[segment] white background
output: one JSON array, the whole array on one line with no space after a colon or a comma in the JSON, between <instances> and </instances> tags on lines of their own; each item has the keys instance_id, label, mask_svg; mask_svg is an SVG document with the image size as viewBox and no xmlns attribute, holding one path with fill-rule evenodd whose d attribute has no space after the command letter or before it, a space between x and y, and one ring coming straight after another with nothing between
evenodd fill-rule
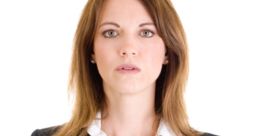
<instances>
[{"instance_id":1,"label":"white background","mask_svg":"<svg viewBox=\"0 0 259 136\"><path fill-rule=\"evenodd\" d=\"M258 129L259 115L258 105L259 103L259 89L258 85L259 77L259 47L259 19L259 6L255 0L197 0L193 1L185 0L174 0L174 4L184 25L186 31L189 44L190 56L190 75L186 95L187 108L192 126L197 129L225 136L240 136L259 135ZM34 129L57 125L67 121L70 115L70 108L67 95L67 84L73 37L79 17L86 0L0 0L0 135L7 136L28 136Z\"/></svg>"}]
</instances>

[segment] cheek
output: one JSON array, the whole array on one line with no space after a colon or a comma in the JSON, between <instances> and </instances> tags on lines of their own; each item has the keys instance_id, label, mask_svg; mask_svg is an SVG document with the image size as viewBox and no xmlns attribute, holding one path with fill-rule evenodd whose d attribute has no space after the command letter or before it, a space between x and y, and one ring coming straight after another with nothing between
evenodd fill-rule
<instances>
[{"instance_id":1,"label":"cheek","mask_svg":"<svg viewBox=\"0 0 259 136\"><path fill-rule=\"evenodd\" d=\"M108 55L109 57L109 48L106 47L110 46L103 43L106 43L100 38L96 38L96 40L94 42L94 54L95 60L98 62L102 62L105 58L106 60Z\"/></svg>"},{"instance_id":2,"label":"cheek","mask_svg":"<svg viewBox=\"0 0 259 136\"><path fill-rule=\"evenodd\" d=\"M152 48L145 49L148 51L146 51L147 55L146 57L148 64L147 64L149 68L150 72L154 72L154 75L155 73L157 77L161 71L165 58L165 53L166 51L165 46L162 40L158 39L160 40L153 41L152 46L151 44ZM151 68L153 69L150 69Z\"/></svg>"},{"instance_id":3,"label":"cheek","mask_svg":"<svg viewBox=\"0 0 259 136\"><path fill-rule=\"evenodd\" d=\"M164 52L160 51L159 53L157 49L156 51L154 51L150 52L151 55L146 58L146 63L145 67L146 71L145 70L146 74L145 79L147 79L149 81L155 82L159 76L161 72L163 64L164 56Z\"/></svg>"},{"instance_id":4,"label":"cheek","mask_svg":"<svg viewBox=\"0 0 259 136\"><path fill-rule=\"evenodd\" d=\"M109 59L111 54L109 54L109 51L104 49L105 48L96 48L95 51L95 59L98 69L105 67L104 68L107 66L107 62L108 64L110 60Z\"/></svg>"},{"instance_id":5,"label":"cheek","mask_svg":"<svg viewBox=\"0 0 259 136\"><path fill-rule=\"evenodd\" d=\"M145 53L146 52L147 57L146 57L150 62L151 63L154 65L162 65L165 58L165 46L162 40L158 39L160 40L154 40L153 43L150 43L150 47L145 49L147 51L144 51L144 55Z\"/></svg>"},{"instance_id":6,"label":"cheek","mask_svg":"<svg viewBox=\"0 0 259 136\"><path fill-rule=\"evenodd\" d=\"M94 56L98 70L101 76L104 78L105 75L109 74L110 69L112 69L111 64L113 63L114 59L114 54L115 54L113 49L109 47L112 47L106 43L102 41L97 41L94 45Z\"/></svg>"},{"instance_id":7,"label":"cheek","mask_svg":"<svg viewBox=\"0 0 259 136\"><path fill-rule=\"evenodd\" d=\"M101 48L96 48L95 51L95 63L96 63L95 65L97 66L98 72L100 75L102 79L106 79L107 77L108 74L109 76L109 72L107 72L110 67L108 67L109 65L108 66L109 59L108 61L109 57L109 56L105 50Z\"/></svg>"},{"instance_id":8,"label":"cheek","mask_svg":"<svg viewBox=\"0 0 259 136\"><path fill-rule=\"evenodd\" d=\"M149 52L151 54L149 55L148 55L146 59L148 60L146 60L149 64L148 63L149 67L149 68L153 68L155 70L160 71L161 68L163 64L165 58L165 54L164 50L158 49L157 50L153 50Z\"/></svg>"}]
</instances>

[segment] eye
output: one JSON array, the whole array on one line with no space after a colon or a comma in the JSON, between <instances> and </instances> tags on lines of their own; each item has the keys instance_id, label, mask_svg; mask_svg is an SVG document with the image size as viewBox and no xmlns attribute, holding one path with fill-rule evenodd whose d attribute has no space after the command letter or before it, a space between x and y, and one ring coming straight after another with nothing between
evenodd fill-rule
<instances>
[{"instance_id":1,"label":"eye","mask_svg":"<svg viewBox=\"0 0 259 136\"><path fill-rule=\"evenodd\" d=\"M149 30L144 30L140 32L140 36L142 37L149 38L153 37L153 36L155 33L153 31Z\"/></svg>"},{"instance_id":2,"label":"eye","mask_svg":"<svg viewBox=\"0 0 259 136\"><path fill-rule=\"evenodd\" d=\"M114 30L107 30L102 33L105 38L114 38L118 36L118 32L117 32Z\"/></svg>"}]
</instances>

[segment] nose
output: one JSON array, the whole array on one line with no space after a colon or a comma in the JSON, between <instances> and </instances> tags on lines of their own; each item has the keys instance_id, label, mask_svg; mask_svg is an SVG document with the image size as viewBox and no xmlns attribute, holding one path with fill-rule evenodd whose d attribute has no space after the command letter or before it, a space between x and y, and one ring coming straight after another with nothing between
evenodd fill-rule
<instances>
[{"instance_id":1,"label":"nose","mask_svg":"<svg viewBox=\"0 0 259 136\"><path fill-rule=\"evenodd\" d=\"M119 49L119 55L123 57L124 57L128 56L126 57L135 56L138 54L138 49L137 45L138 47L138 41L137 43L136 39L124 39L122 43L121 41L121 45Z\"/></svg>"}]
</instances>

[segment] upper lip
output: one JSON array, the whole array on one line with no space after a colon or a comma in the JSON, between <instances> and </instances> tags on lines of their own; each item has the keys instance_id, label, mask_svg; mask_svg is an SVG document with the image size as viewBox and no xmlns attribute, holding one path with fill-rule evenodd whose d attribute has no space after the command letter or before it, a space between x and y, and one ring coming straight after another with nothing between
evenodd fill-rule
<instances>
[{"instance_id":1,"label":"upper lip","mask_svg":"<svg viewBox=\"0 0 259 136\"><path fill-rule=\"evenodd\" d=\"M133 70L140 70L140 68L132 64L121 64L123 65L118 65L120 66L116 67L116 70L128 70L126 69L130 70L132 69Z\"/></svg>"}]
</instances>

